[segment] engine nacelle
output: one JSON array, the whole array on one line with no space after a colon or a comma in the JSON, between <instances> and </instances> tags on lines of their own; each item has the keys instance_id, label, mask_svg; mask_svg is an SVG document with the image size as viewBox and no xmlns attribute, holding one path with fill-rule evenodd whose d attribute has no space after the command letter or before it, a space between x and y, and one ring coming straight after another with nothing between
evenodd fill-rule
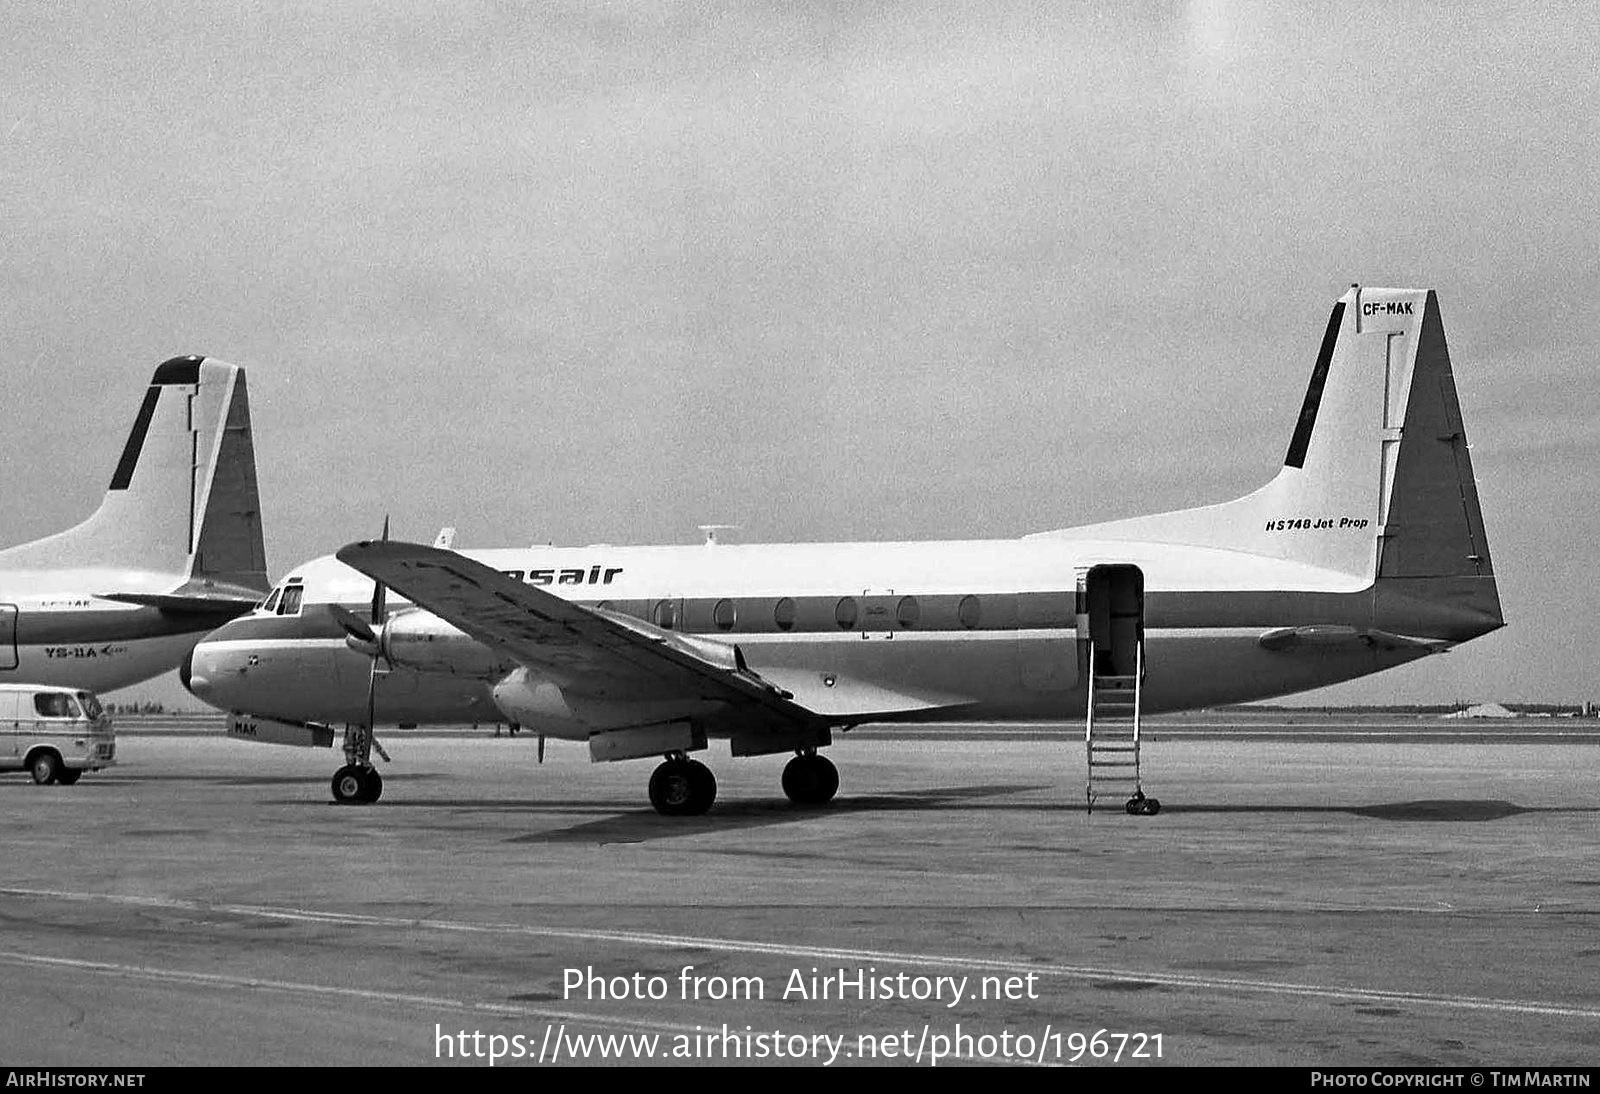
<instances>
[{"instance_id":1,"label":"engine nacelle","mask_svg":"<svg viewBox=\"0 0 1600 1094\"><path fill-rule=\"evenodd\" d=\"M380 652L392 665L421 672L454 675L487 679L503 674L514 664L514 660L486 646L433 614L422 611L412 611L394 616L383 625L379 638Z\"/></svg>"},{"instance_id":2,"label":"engine nacelle","mask_svg":"<svg viewBox=\"0 0 1600 1094\"><path fill-rule=\"evenodd\" d=\"M577 722L577 716L569 705L561 688L552 681L538 677L524 668L517 668L493 687L492 696L497 707L508 719L522 725L535 726L553 721L560 722Z\"/></svg>"},{"instance_id":3,"label":"engine nacelle","mask_svg":"<svg viewBox=\"0 0 1600 1094\"><path fill-rule=\"evenodd\" d=\"M692 698L622 700L590 696L572 692L520 665L497 683L491 691L496 707L510 720L555 737L583 740L592 734L622 728L700 718L723 706L720 701Z\"/></svg>"}]
</instances>

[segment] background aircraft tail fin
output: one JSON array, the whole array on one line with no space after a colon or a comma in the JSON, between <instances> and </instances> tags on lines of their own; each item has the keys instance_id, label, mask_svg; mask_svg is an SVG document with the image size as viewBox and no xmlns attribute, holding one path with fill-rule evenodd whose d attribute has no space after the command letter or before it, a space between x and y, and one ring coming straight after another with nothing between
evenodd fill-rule
<instances>
[{"instance_id":1,"label":"background aircraft tail fin","mask_svg":"<svg viewBox=\"0 0 1600 1094\"><path fill-rule=\"evenodd\" d=\"M245 373L242 368L202 357L179 357L158 365L138 410L100 507L84 522L61 533L0 552L0 565L22 569L89 568L167 572L187 578L177 592L198 604L210 597L230 603L260 596L268 586Z\"/></svg>"}]
</instances>

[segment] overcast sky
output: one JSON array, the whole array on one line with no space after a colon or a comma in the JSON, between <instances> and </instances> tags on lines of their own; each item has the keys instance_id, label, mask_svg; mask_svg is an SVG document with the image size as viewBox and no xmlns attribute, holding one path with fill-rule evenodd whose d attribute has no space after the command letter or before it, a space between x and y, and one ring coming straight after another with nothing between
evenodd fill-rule
<instances>
[{"instance_id":1,"label":"overcast sky","mask_svg":"<svg viewBox=\"0 0 1600 1094\"><path fill-rule=\"evenodd\" d=\"M152 367L174 354L203 353L247 366L272 576L392 522L398 536L427 540L451 523L461 545L696 542L700 523L740 524L739 541L999 537L1228 498L1266 482L1280 465L1332 300L1351 282L1438 289L1509 627L1441 658L1322 693L1350 702L1600 698L1592 667L1600 640L1597 346L1600 342L1599 16L1591 3L792 4L564 3L12 3L0 39L0 507L6 544L65 528L97 504Z\"/></svg>"}]
</instances>

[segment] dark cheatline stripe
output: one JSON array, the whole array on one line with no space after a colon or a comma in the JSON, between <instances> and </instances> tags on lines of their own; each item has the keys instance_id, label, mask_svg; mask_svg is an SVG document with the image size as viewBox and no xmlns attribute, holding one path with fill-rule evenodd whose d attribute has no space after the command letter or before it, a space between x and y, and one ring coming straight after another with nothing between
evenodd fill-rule
<instances>
[{"instance_id":1,"label":"dark cheatline stripe","mask_svg":"<svg viewBox=\"0 0 1600 1094\"><path fill-rule=\"evenodd\" d=\"M116 491L128 489L160 395L160 387L152 385L147 391L108 489Z\"/></svg>"},{"instance_id":2,"label":"dark cheatline stripe","mask_svg":"<svg viewBox=\"0 0 1600 1094\"><path fill-rule=\"evenodd\" d=\"M1149 629L1200 631L1221 628L1261 628L1332 624L1363 628L1377 627L1406 635L1464 641L1501 625L1473 597L1472 578L1451 581L1385 581L1354 592L1288 590L1160 591L1146 593L1144 625ZM871 630L888 631L910 638L918 634L1014 632L1023 629L1073 630L1077 624L1072 590L1025 593L939 594L920 597L920 620L913 628L889 621ZM791 597L675 598L681 632L737 642L741 636L766 634L859 636L858 629L841 629L835 619L836 595ZM343 638L345 632L330 604L308 604L301 615L242 616L215 633L222 640ZM659 597L604 601L609 610L649 621ZM737 625L729 631L714 625L716 605L726 599L736 607ZM787 628L778 628L773 614L780 598L795 605L795 621ZM970 627L960 622L960 603L967 600L978 602L981 618ZM364 619L370 609L364 602L341 606ZM576 600L581 607L595 608L595 601Z\"/></svg>"},{"instance_id":3,"label":"dark cheatline stripe","mask_svg":"<svg viewBox=\"0 0 1600 1094\"><path fill-rule=\"evenodd\" d=\"M215 627L215 617L166 613L154 608L141 608L133 610L22 611L17 617L16 644L23 646L56 645L102 646L110 643L178 635L205 634Z\"/></svg>"},{"instance_id":4,"label":"dark cheatline stripe","mask_svg":"<svg viewBox=\"0 0 1600 1094\"><path fill-rule=\"evenodd\" d=\"M1342 320L1344 304L1341 300L1333 309L1300 415L1285 461L1286 466L1303 468L1304 462Z\"/></svg>"},{"instance_id":5,"label":"dark cheatline stripe","mask_svg":"<svg viewBox=\"0 0 1600 1094\"><path fill-rule=\"evenodd\" d=\"M152 380L153 385L193 385L199 383L199 371L203 356L186 356L171 359L158 366Z\"/></svg>"}]
</instances>

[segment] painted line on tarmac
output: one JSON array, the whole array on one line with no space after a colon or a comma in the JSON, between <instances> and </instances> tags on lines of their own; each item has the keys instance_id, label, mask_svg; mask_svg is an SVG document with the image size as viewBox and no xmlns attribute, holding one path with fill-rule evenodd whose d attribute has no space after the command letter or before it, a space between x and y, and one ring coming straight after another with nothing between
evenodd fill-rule
<instances>
[{"instance_id":1,"label":"painted line on tarmac","mask_svg":"<svg viewBox=\"0 0 1600 1094\"><path fill-rule=\"evenodd\" d=\"M201 972L0 950L0 964L73 971L130 980L226 990L245 989L324 998L351 999L410 1007L427 1007L507 1018L532 1019L563 1023L559 1037L568 1037L567 1025L578 1027L569 1035L577 1039L584 1027L598 1026L691 1038L695 1046L769 1032L751 1030L749 1023L742 1032L719 1021L720 1031L703 1023L695 1025L511 1004L477 1003L444 997L244 976ZM1045 1059L1043 1044L1038 1058L950 1054L938 1056L931 1062L1021 1064L1030 1066L1061 1067L1069 1064ZM681 1057L659 1049L654 1057L638 1057L639 1062L655 1060L726 1062L744 1062L737 1055ZM844 1050L847 1034L838 1034L838 1044L848 1063L861 1059L859 1038ZM620 1057L586 1051L584 1057L554 1062L609 1063ZM813 1034L773 1032L789 1040L799 1036L812 1047L809 1059L821 1060ZM186 902L144 902L148 905ZM525 1062L508 1054L513 1063ZM542 1047L538 1062L544 1063Z\"/></svg>"},{"instance_id":2,"label":"painted line on tarmac","mask_svg":"<svg viewBox=\"0 0 1600 1094\"><path fill-rule=\"evenodd\" d=\"M1251 995L1300 997L1332 1002L1403 1003L1444 1009L1593 1020L1600 1020L1600 1008L1543 1001L1429 993L1062 964L1036 964L1029 961L780 943L639 931L561 928L335 912L308 909L37 889L0 887L0 896L110 904L356 927L426 930L459 934L504 935L741 954L852 963L895 964L1065 979L1146 984L1191 991L1225 991Z\"/></svg>"},{"instance_id":3,"label":"painted line on tarmac","mask_svg":"<svg viewBox=\"0 0 1600 1094\"><path fill-rule=\"evenodd\" d=\"M408 1006L421 1006L516 1017L530 1017L583 1024L613 1025L624 1028L693 1033L696 1027L613 1015L600 1015L531 1006L467 1001L443 997L334 985L324 985L247 976L200 972L0 950L0 962L44 968L61 968L131 979L224 989L246 988L296 994L346 998Z\"/></svg>"}]
</instances>

